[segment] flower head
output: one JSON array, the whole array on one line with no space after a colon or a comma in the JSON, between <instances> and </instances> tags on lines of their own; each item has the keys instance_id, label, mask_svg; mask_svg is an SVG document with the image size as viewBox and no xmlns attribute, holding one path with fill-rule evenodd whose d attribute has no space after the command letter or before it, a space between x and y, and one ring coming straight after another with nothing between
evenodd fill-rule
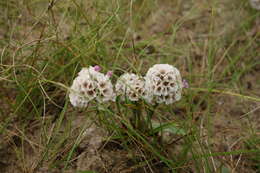
<instances>
[{"instance_id":1,"label":"flower head","mask_svg":"<svg viewBox=\"0 0 260 173\"><path fill-rule=\"evenodd\" d=\"M121 95L123 99L126 97L130 100L133 101L137 101L142 98L147 98L147 93L145 89L145 82L143 78L135 74L131 73L124 73L117 81L117 82L115 86L117 94L117 95Z\"/></svg>"},{"instance_id":2,"label":"flower head","mask_svg":"<svg viewBox=\"0 0 260 173\"><path fill-rule=\"evenodd\" d=\"M95 99L100 102L105 102L110 100L114 101L115 97L115 94L113 90L113 86L111 82L108 77L101 73L95 70L95 67L90 66L89 68L84 68L79 72L77 77L75 78L71 87L71 90L69 95L72 105L76 107L86 107L89 101Z\"/></svg>"},{"instance_id":3,"label":"flower head","mask_svg":"<svg viewBox=\"0 0 260 173\"><path fill-rule=\"evenodd\" d=\"M170 104L181 99L181 93L183 86L183 85L181 77L179 70L172 66L173 65L165 64L157 64L155 65L149 69L145 77L146 81L145 85L149 93L151 93L152 97L153 97L152 102Z\"/></svg>"}]
</instances>

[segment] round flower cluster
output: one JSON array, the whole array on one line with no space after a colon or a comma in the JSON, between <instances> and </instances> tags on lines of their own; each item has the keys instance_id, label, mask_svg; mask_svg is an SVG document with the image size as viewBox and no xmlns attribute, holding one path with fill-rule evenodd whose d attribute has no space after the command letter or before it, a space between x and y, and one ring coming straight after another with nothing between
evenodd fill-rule
<instances>
[{"instance_id":1,"label":"round flower cluster","mask_svg":"<svg viewBox=\"0 0 260 173\"><path fill-rule=\"evenodd\" d=\"M97 101L103 103L101 102L114 101L115 99L115 94L113 90L113 86L109 78L109 75L105 75L99 72L100 68L99 66L95 66L95 67L90 66L89 68L84 68L79 72L77 77L75 78L71 87L71 91L69 95L70 101L73 106L78 107L86 107L89 101L96 99Z\"/></svg>"},{"instance_id":2,"label":"round flower cluster","mask_svg":"<svg viewBox=\"0 0 260 173\"><path fill-rule=\"evenodd\" d=\"M257 10L260 10L260 0L250 0L250 3L251 7Z\"/></svg>"},{"instance_id":3,"label":"round flower cluster","mask_svg":"<svg viewBox=\"0 0 260 173\"><path fill-rule=\"evenodd\" d=\"M168 64L157 64L155 65L149 69L145 77L146 81L145 85L148 92L151 93L152 99L151 97L152 102L170 104L181 99L181 93L183 86L183 85L181 77L179 70L172 66Z\"/></svg>"},{"instance_id":4,"label":"round flower cluster","mask_svg":"<svg viewBox=\"0 0 260 173\"><path fill-rule=\"evenodd\" d=\"M84 68L78 73L78 75L73 82L69 96L71 102L73 106L82 107L86 107L89 101L94 99L101 103L115 100L116 95L123 99L124 101L127 97L130 101L137 101L143 99L152 104L157 103L161 103L170 104L181 99L181 93L183 88L188 86L187 82L182 82L182 79L179 70L171 65L167 64L156 64L148 70L147 74L143 77L137 75L132 73L126 73L119 77L117 81L115 86L116 94L114 93L113 86L109 78L112 74L111 70L105 75L99 72L101 69L99 66Z\"/></svg>"},{"instance_id":5,"label":"round flower cluster","mask_svg":"<svg viewBox=\"0 0 260 173\"><path fill-rule=\"evenodd\" d=\"M140 99L145 98L147 97L147 93L145 87L145 82L143 78L135 74L131 73L125 73L118 79L116 85L115 84L116 91L118 96L122 96L123 100L125 100L126 96L129 100L133 101L137 101Z\"/></svg>"}]
</instances>

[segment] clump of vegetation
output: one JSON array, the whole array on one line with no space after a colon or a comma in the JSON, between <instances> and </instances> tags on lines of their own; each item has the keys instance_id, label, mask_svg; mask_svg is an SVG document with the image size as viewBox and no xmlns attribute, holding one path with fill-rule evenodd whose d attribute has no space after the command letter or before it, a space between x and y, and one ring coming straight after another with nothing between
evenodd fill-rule
<instances>
[{"instance_id":1,"label":"clump of vegetation","mask_svg":"<svg viewBox=\"0 0 260 173\"><path fill-rule=\"evenodd\" d=\"M134 113L129 117L120 117L117 121L113 119L113 123L120 122L120 124L113 124L113 126L127 126L131 125L133 129L147 132L147 136L155 129L153 124L156 124L156 133L165 125L161 122L160 126L155 123L152 122L152 117L156 107L160 104L164 103L168 105L180 100L183 86L182 79L179 70L168 64L156 64L148 70L147 74L143 77L137 75L132 73L125 73L118 78L115 87L115 91L110 79L111 76L100 73L101 67L97 66L94 67L84 68L79 72L77 77L74 80L70 90L70 101L73 106L83 108L87 108L91 102L89 101L97 101L99 105L96 111L99 111L101 105L110 101L115 102L116 107L115 111L112 106L108 107L108 111L101 108L104 112L104 116L100 120L107 119L108 115L112 113L112 117L115 114L125 116L121 114L122 109L129 109ZM134 120L129 124L125 124L127 120L132 120ZM143 115L143 111L148 114ZM124 111L129 112L129 110Z\"/></svg>"}]
</instances>

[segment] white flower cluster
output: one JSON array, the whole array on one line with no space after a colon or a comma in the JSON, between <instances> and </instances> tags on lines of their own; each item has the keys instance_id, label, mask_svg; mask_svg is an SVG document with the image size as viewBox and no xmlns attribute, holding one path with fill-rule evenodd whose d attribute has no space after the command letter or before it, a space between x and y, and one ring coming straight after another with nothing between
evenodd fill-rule
<instances>
[{"instance_id":1,"label":"white flower cluster","mask_svg":"<svg viewBox=\"0 0 260 173\"><path fill-rule=\"evenodd\" d=\"M146 81L145 85L147 90L150 94L152 98L150 98L151 102L160 103L170 104L181 99L181 93L183 86L181 76L179 70L172 66L168 64L157 64L155 65L149 69L145 77Z\"/></svg>"},{"instance_id":2,"label":"white flower cluster","mask_svg":"<svg viewBox=\"0 0 260 173\"><path fill-rule=\"evenodd\" d=\"M97 101L103 103L101 102L114 101L115 99L115 94L113 90L113 86L108 76L101 73L96 69L95 68L90 66L89 68L84 68L79 72L77 77L75 78L71 87L71 91L69 95L70 101L73 106L78 107L86 107L89 101L96 99Z\"/></svg>"},{"instance_id":3,"label":"white flower cluster","mask_svg":"<svg viewBox=\"0 0 260 173\"><path fill-rule=\"evenodd\" d=\"M137 101L143 99L152 104L157 103L161 103L170 104L181 99L181 94L183 86L181 76L179 70L172 66L168 64L157 64L149 69L145 77L142 77L132 73L126 73L119 77L115 86L116 94L115 94L113 90L113 86L109 78L112 73L108 72L107 76L99 72L100 67L96 68L96 67L83 68L73 82L71 89L70 95L69 95L72 105L78 107L86 107L89 101L95 99L100 103L108 101L114 101L116 95L124 100L127 98L132 101Z\"/></svg>"},{"instance_id":4,"label":"white flower cluster","mask_svg":"<svg viewBox=\"0 0 260 173\"><path fill-rule=\"evenodd\" d=\"M116 84L115 86L117 95L122 97L124 101L126 96L127 97L132 101L137 101L140 99L145 98L147 97L147 93L145 87L145 82L143 78L135 74L131 73L125 73L118 79Z\"/></svg>"},{"instance_id":5,"label":"white flower cluster","mask_svg":"<svg viewBox=\"0 0 260 173\"><path fill-rule=\"evenodd\" d=\"M250 0L250 3L251 7L257 10L260 10L260 0Z\"/></svg>"}]
</instances>

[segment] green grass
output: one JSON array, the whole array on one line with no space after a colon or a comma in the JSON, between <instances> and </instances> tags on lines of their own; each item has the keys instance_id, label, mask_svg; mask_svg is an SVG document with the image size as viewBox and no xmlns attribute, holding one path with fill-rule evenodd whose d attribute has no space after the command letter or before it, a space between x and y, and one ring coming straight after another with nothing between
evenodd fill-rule
<instances>
[{"instance_id":1,"label":"green grass","mask_svg":"<svg viewBox=\"0 0 260 173\"><path fill-rule=\"evenodd\" d=\"M104 172L133 172L137 171L156 172L162 171L171 172L260 172L260 166L259 110L260 97L259 68L259 32L254 32L255 23L260 17L260 13L250 8L247 1L211 1L204 3L190 1L154 0L127 1L113 0L109 1L101 0L86 1L76 0L49 1L45 0L1 0L0 5L0 167L0 172L9 172L13 169L18 172L36 172L44 169L51 170L60 170L64 172L87 171L91 170L77 170L78 157L88 149L80 150L80 144L87 140L83 134L93 123L107 131L107 135L96 154L101 155L111 150L118 154L110 154L111 160L119 154L123 163L132 162L122 168L119 162L111 164L104 158L102 167L91 171ZM123 72L133 72L144 75L150 66L157 63L167 63L176 66L181 72L183 77L189 81L190 88L185 90L181 101L171 105L159 105L155 110L156 119L168 124L164 126L185 130L185 134L176 133L171 135L167 144L156 137L151 137L146 133L132 127L129 121L134 105L98 105L94 103L82 111L72 107L68 99L68 90L75 76L81 68L97 64L101 66L104 72L114 70L113 83ZM74 122L80 117L85 117L76 127ZM166 127L162 126L157 129L158 133ZM115 146L109 149L109 145Z\"/></svg>"}]
</instances>

